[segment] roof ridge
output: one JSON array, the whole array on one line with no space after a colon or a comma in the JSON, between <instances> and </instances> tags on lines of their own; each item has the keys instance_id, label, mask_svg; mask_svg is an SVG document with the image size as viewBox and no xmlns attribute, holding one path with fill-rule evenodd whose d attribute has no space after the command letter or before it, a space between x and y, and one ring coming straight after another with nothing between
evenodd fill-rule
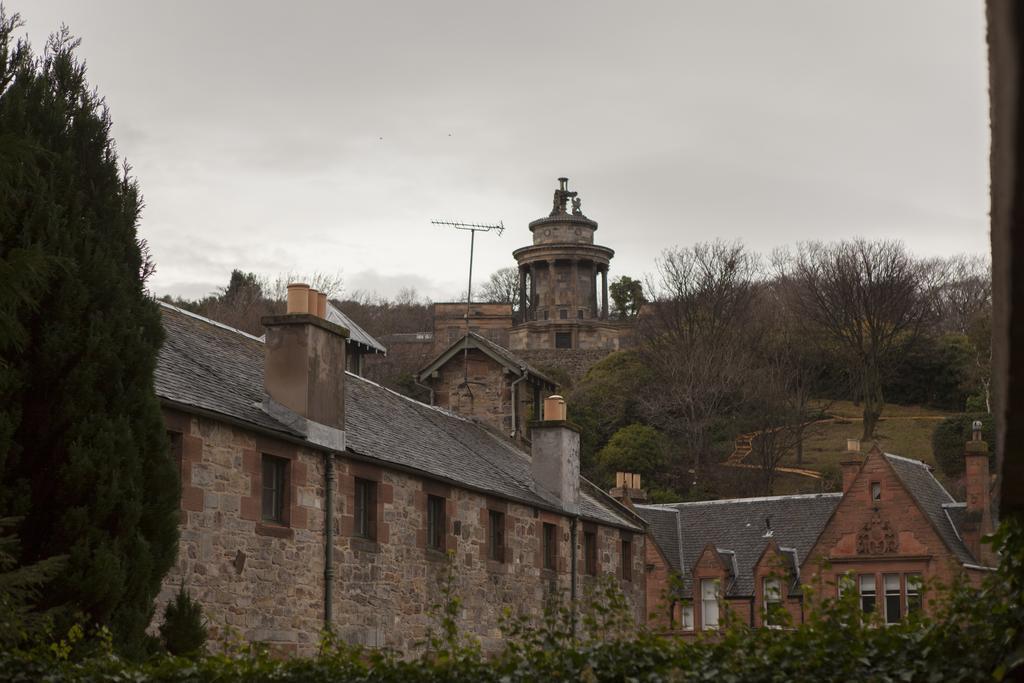
<instances>
[{"instance_id":1,"label":"roof ridge","mask_svg":"<svg viewBox=\"0 0 1024 683\"><path fill-rule=\"evenodd\" d=\"M916 459L889 453L883 453L884 456L888 458L893 458L923 467L929 470L933 469L932 466L919 459Z\"/></svg>"},{"instance_id":2,"label":"roof ridge","mask_svg":"<svg viewBox=\"0 0 1024 683\"><path fill-rule=\"evenodd\" d=\"M187 316L207 323L225 330L233 332L259 342L264 343L263 337L259 337L199 314L182 308L161 300L157 299L157 303L161 306L183 314Z\"/></svg>"},{"instance_id":3,"label":"roof ridge","mask_svg":"<svg viewBox=\"0 0 1024 683\"><path fill-rule=\"evenodd\" d=\"M745 498L719 499L704 501L686 501L675 503L670 503L639 505L637 507L656 509L672 509L677 510L683 506L712 505L723 504L765 502L781 500L808 499L842 497L842 492L827 492L825 493L801 494L792 494L776 496L768 496Z\"/></svg>"}]
</instances>

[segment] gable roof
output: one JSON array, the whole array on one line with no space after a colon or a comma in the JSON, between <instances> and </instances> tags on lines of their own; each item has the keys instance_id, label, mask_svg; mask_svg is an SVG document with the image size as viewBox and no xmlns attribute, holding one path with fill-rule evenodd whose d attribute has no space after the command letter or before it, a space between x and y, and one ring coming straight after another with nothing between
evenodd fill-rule
<instances>
[{"instance_id":1,"label":"gable roof","mask_svg":"<svg viewBox=\"0 0 1024 683\"><path fill-rule=\"evenodd\" d=\"M774 541L781 547L793 550L801 559L809 552L842 496L838 493L825 493L652 505L636 505L636 510L649 523L649 532L673 565L673 569L685 579L690 579L693 566L708 543L721 551L733 551L735 559L735 580L725 589L728 596L751 596L754 590L753 570L769 542ZM770 521L771 534L767 535L766 519ZM675 516L675 525L671 521L670 516ZM672 559L678 556L678 564Z\"/></svg>"},{"instance_id":2,"label":"gable roof","mask_svg":"<svg viewBox=\"0 0 1024 683\"><path fill-rule=\"evenodd\" d=\"M469 420L439 408L420 403L348 372L345 379L347 452L468 489L551 510L551 505L533 491L529 456L514 445ZM261 339L161 302L165 340L159 356L155 377L156 393L169 407L214 414L292 439L303 439L302 435L266 414L261 408L263 397L264 344ZM644 521L581 479L580 515L585 519L642 533Z\"/></svg>"},{"instance_id":3,"label":"gable roof","mask_svg":"<svg viewBox=\"0 0 1024 683\"><path fill-rule=\"evenodd\" d=\"M360 351L387 355L387 348L328 300L326 311L326 319L331 322L342 326L348 329L350 334L347 343L358 347Z\"/></svg>"},{"instance_id":4,"label":"gable roof","mask_svg":"<svg viewBox=\"0 0 1024 683\"><path fill-rule=\"evenodd\" d=\"M977 562L963 542L957 525L963 522L963 516L956 501L933 475L931 467L924 462L886 453L884 457L906 489L929 521L941 540L963 565Z\"/></svg>"},{"instance_id":5,"label":"gable roof","mask_svg":"<svg viewBox=\"0 0 1024 683\"><path fill-rule=\"evenodd\" d=\"M422 382L446 363L459 352L466 348L474 348L478 349L518 376L529 375L540 382L555 387L559 386L557 382L530 365L511 351L476 333L470 332L457 340L437 357L417 373L417 379Z\"/></svg>"}]
</instances>

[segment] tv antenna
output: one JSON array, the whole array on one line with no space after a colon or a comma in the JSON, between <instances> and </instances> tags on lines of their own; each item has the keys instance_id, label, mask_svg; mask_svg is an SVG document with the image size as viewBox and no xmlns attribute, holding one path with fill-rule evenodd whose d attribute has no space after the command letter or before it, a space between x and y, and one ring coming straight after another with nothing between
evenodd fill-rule
<instances>
[{"instance_id":1,"label":"tv antenna","mask_svg":"<svg viewBox=\"0 0 1024 683\"><path fill-rule=\"evenodd\" d=\"M451 227L456 229L470 231L471 237L468 284L467 289L465 321L466 325L466 336L464 340L464 380L462 385L469 389L468 372L468 339L470 332L470 318L473 264L476 232L488 232L495 231L500 237L504 230L503 222L499 221L498 224L487 224L469 223L447 220L432 220L431 223L435 225ZM473 394L470 389L470 397Z\"/></svg>"}]
</instances>

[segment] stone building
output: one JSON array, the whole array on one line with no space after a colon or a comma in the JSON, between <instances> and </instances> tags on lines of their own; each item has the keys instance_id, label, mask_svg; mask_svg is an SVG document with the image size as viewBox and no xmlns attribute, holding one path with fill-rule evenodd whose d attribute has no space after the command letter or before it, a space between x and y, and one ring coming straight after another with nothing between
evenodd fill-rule
<instances>
[{"instance_id":1,"label":"stone building","mask_svg":"<svg viewBox=\"0 0 1024 683\"><path fill-rule=\"evenodd\" d=\"M980 440L968 443L968 503L956 502L935 478L926 464L873 449L866 456L844 463L843 492L657 505L639 505L634 509L650 523L647 550L647 602L659 625L687 636L719 627L726 608L754 628L779 623L780 609L788 613L791 623L800 624L805 614L804 589L811 585L833 597L846 590L855 592L864 612L877 612L887 624L901 620L910 611L928 608L927 585L948 584L959 573L978 581L994 561L980 538L991 530L987 449Z\"/></svg>"},{"instance_id":2,"label":"stone building","mask_svg":"<svg viewBox=\"0 0 1024 683\"><path fill-rule=\"evenodd\" d=\"M594 236L599 224L583 214L579 194L568 189L568 178L559 178L559 188L555 190L552 210L548 216L532 221L529 225L534 244L514 250L520 276L518 316L509 334L509 348L515 351L540 349L618 351L632 327L627 321L612 320L609 315L608 274L614 250L594 243Z\"/></svg>"},{"instance_id":3,"label":"stone building","mask_svg":"<svg viewBox=\"0 0 1024 683\"><path fill-rule=\"evenodd\" d=\"M471 332L456 341L418 373L418 382L431 389L431 404L480 421L512 439L528 438L530 422L540 415L542 398L555 392L558 383L505 348L475 333Z\"/></svg>"},{"instance_id":4,"label":"stone building","mask_svg":"<svg viewBox=\"0 0 1024 683\"><path fill-rule=\"evenodd\" d=\"M258 338L165 304L161 310L166 337L156 371L156 387L181 477L180 551L177 563L165 579L156 614L182 583L203 606L214 642L236 637L263 642L280 652L314 653L321 629L328 627L348 642L413 651L431 625L430 606L440 600L439 583L451 568L462 605L459 624L492 651L501 642L500 615L506 609L535 616L553 592L574 600L600 575L609 574L621 587L638 621L646 615L644 584L645 522L579 475L579 436L558 399L545 404L545 421L532 424L532 449L528 452L470 420L415 401L345 371L348 330L305 310L305 292L289 290L289 314L265 318L266 337Z\"/></svg>"}]
</instances>

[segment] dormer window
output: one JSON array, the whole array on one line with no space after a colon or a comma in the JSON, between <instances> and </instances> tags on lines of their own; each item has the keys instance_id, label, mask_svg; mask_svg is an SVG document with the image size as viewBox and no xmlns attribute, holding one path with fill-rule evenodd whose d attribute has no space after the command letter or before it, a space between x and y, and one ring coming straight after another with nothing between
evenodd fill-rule
<instances>
[{"instance_id":1,"label":"dormer window","mask_svg":"<svg viewBox=\"0 0 1024 683\"><path fill-rule=\"evenodd\" d=\"M871 498L872 501L881 501L881 482L871 482L870 486Z\"/></svg>"},{"instance_id":2,"label":"dormer window","mask_svg":"<svg viewBox=\"0 0 1024 683\"><path fill-rule=\"evenodd\" d=\"M705 630L713 630L718 629L719 621L718 587L719 583L717 579L700 579L701 612L702 628Z\"/></svg>"}]
</instances>

